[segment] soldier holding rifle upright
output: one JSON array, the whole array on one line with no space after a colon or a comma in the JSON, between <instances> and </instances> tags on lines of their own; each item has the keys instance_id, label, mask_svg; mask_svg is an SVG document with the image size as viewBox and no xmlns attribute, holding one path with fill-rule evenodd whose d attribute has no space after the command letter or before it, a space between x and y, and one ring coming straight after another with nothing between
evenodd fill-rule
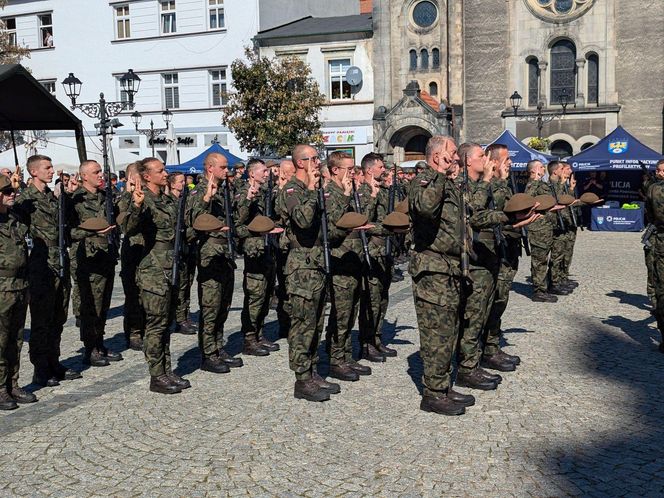
<instances>
[{"instance_id":1,"label":"soldier holding rifle upright","mask_svg":"<svg viewBox=\"0 0 664 498\"><path fill-rule=\"evenodd\" d=\"M296 376L294 397L311 401L327 401L331 395L340 392L340 386L323 380L317 372L318 348L324 321L327 268L325 262L329 260L324 253L324 237L327 233L322 221L325 213L324 195L319 195L318 189L322 189L319 158L316 149L308 145L296 145L291 156L297 171L280 192L278 204L290 244L290 248L285 270L291 313L291 324L288 338L289 346L289 363Z\"/></svg>"},{"instance_id":2,"label":"soldier holding rifle upright","mask_svg":"<svg viewBox=\"0 0 664 498\"><path fill-rule=\"evenodd\" d=\"M658 181L652 183L648 188L646 194L646 206L650 222L656 227L654 232L650 237L648 242L651 244L653 253L653 284L655 292L655 300L656 306L654 312L662 339L659 346L659 351L664 353L664 259L661 254L664 253L664 181L660 181L664 178L664 160L660 160L656 166L656 176Z\"/></svg>"}]
</instances>

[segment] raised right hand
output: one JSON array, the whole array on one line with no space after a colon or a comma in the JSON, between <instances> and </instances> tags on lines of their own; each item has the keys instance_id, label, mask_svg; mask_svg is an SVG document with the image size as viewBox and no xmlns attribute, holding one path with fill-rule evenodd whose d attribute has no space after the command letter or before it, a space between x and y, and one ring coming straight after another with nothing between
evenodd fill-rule
<instances>
[{"instance_id":1,"label":"raised right hand","mask_svg":"<svg viewBox=\"0 0 664 498\"><path fill-rule=\"evenodd\" d=\"M208 182L206 192L203 198L203 199L206 203L209 202L216 193L218 189L218 185L216 181L212 175L211 175L207 178Z\"/></svg>"}]
</instances>

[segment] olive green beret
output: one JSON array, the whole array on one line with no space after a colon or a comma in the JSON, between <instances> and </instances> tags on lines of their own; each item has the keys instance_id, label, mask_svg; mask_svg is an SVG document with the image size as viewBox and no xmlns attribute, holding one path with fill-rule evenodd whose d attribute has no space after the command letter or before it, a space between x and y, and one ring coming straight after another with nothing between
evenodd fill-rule
<instances>
[{"instance_id":1,"label":"olive green beret","mask_svg":"<svg viewBox=\"0 0 664 498\"><path fill-rule=\"evenodd\" d=\"M394 208L394 211L406 214L408 214L409 210L408 199L406 198L396 204Z\"/></svg>"},{"instance_id":2,"label":"olive green beret","mask_svg":"<svg viewBox=\"0 0 664 498\"><path fill-rule=\"evenodd\" d=\"M108 223L106 219L99 217L94 217L86 220L78 226L79 228L87 231L93 231L95 232L107 229L110 225Z\"/></svg>"},{"instance_id":3,"label":"olive green beret","mask_svg":"<svg viewBox=\"0 0 664 498\"><path fill-rule=\"evenodd\" d=\"M247 229L251 232L255 234L263 234L267 233L271 231L275 228L275 222L268 217L262 215L258 215L247 225Z\"/></svg>"},{"instance_id":4,"label":"olive green beret","mask_svg":"<svg viewBox=\"0 0 664 498\"><path fill-rule=\"evenodd\" d=\"M505 205L503 211L506 213L513 213L523 211L527 211L531 209L535 204L535 199L531 196L527 194L523 193L517 193L510 198Z\"/></svg>"},{"instance_id":5,"label":"olive green beret","mask_svg":"<svg viewBox=\"0 0 664 498\"><path fill-rule=\"evenodd\" d=\"M220 229L225 226L221 220L214 216L207 213L205 213L198 216L195 220L193 224L193 228L198 231L215 231Z\"/></svg>"},{"instance_id":6,"label":"olive green beret","mask_svg":"<svg viewBox=\"0 0 664 498\"><path fill-rule=\"evenodd\" d=\"M364 214L353 212L347 212L335 223L338 228L349 230L347 229L353 229L365 225L368 221L368 217Z\"/></svg>"},{"instance_id":7,"label":"olive green beret","mask_svg":"<svg viewBox=\"0 0 664 498\"><path fill-rule=\"evenodd\" d=\"M393 212L384 217L382 224L385 228L392 231L396 233L400 233L407 232L410 226L410 221L408 216L404 213L396 211Z\"/></svg>"},{"instance_id":8,"label":"olive green beret","mask_svg":"<svg viewBox=\"0 0 664 498\"><path fill-rule=\"evenodd\" d=\"M595 194L591 192L587 192L583 194L582 194L580 198L581 202L585 203L586 204L595 204L601 201L601 199Z\"/></svg>"},{"instance_id":9,"label":"olive green beret","mask_svg":"<svg viewBox=\"0 0 664 498\"><path fill-rule=\"evenodd\" d=\"M0 175L0 190L3 190L7 188L12 186L10 178L4 175Z\"/></svg>"},{"instance_id":10,"label":"olive green beret","mask_svg":"<svg viewBox=\"0 0 664 498\"><path fill-rule=\"evenodd\" d=\"M559 203L563 205L567 206L571 204L576 200L573 196L567 194L563 194L558 197L558 199Z\"/></svg>"},{"instance_id":11,"label":"olive green beret","mask_svg":"<svg viewBox=\"0 0 664 498\"><path fill-rule=\"evenodd\" d=\"M551 195L547 194L543 194L535 197L534 196L535 202L539 203L539 206L535 209L539 212L544 212L549 210L555 206L556 204L555 198Z\"/></svg>"}]
</instances>

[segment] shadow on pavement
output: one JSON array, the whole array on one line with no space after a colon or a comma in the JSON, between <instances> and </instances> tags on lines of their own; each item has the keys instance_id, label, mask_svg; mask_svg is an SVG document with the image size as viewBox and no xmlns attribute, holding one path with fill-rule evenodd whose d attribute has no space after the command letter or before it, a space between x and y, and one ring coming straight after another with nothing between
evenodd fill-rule
<instances>
[{"instance_id":1,"label":"shadow on pavement","mask_svg":"<svg viewBox=\"0 0 664 498\"><path fill-rule=\"evenodd\" d=\"M645 311L650 311L650 302L647 296L642 295L638 294L633 294L629 293L619 290L614 290L605 294L609 297L613 297L619 299L620 304L628 304Z\"/></svg>"},{"instance_id":2,"label":"shadow on pavement","mask_svg":"<svg viewBox=\"0 0 664 498\"><path fill-rule=\"evenodd\" d=\"M410 355L407 359L408 363L408 367L407 372L413 382L418 390L419 394L422 395L423 391L423 385L422 381L423 371L423 363L419 351Z\"/></svg>"},{"instance_id":3,"label":"shadow on pavement","mask_svg":"<svg viewBox=\"0 0 664 498\"><path fill-rule=\"evenodd\" d=\"M525 283L513 281L512 285L511 290L517 294L519 294L528 298L532 297L532 289L531 285Z\"/></svg>"},{"instance_id":4,"label":"shadow on pavement","mask_svg":"<svg viewBox=\"0 0 664 498\"><path fill-rule=\"evenodd\" d=\"M664 412L664 356L656 350L654 338L659 333L646 325L650 319L636 321L614 316L601 323L586 317L572 315L571 319L584 331L585 344L569 353L579 357L578 368L581 375L592 378L598 386L607 382L621 386L623 394L614 400L606 400L611 407L607 414L613 421L619 416L619 425L610 434L600 421L595 421L595 427L585 431L592 436L586 439L570 438L564 444L542 450L548 456L549 476L567 492L574 495L621 496L662 496L664 492L664 428L662 422ZM620 334L612 327L617 327L627 335Z\"/></svg>"}]
</instances>

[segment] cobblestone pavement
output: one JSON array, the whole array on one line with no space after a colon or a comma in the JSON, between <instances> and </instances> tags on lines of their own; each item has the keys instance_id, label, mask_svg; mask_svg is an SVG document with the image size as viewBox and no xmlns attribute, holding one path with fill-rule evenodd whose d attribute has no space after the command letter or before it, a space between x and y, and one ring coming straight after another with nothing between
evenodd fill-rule
<instances>
[{"instance_id":1,"label":"cobblestone pavement","mask_svg":"<svg viewBox=\"0 0 664 498\"><path fill-rule=\"evenodd\" d=\"M174 334L172 349L179 373L189 377L194 387L174 397L148 393L147 368L140 352L124 351L125 361L107 367L84 370L84 378L37 391L40 402L0 415L0 495L61 496L115 495L126 496L278 495L282 496L363 495L404 496L612 496L661 496L664 491L664 370L664 356L657 352L659 336L645 302L645 272L638 234L583 233L579 234L573 272L581 287L555 304L536 304L529 301L528 264L522 264L505 320L507 351L520 354L523 363L515 373L508 373L498 391L476 394L477 404L461 417L444 417L419 411L421 364L409 278L394 286L385 330L400 356L373 367L374 374L355 383L343 383L341 394L320 405L292 398L293 377L288 368L286 343L281 339L282 350L266 358L245 358L245 366L222 376L199 371L196 337ZM118 279L108 329L108 345L124 350L121 328L122 301ZM71 318L64 333L63 352L65 363L82 369L79 335ZM237 292L228 326L231 351L240 351L239 327L241 295ZM26 346L23 356L23 381L31 378ZM272 322L267 335L273 337L277 332Z\"/></svg>"}]
</instances>

